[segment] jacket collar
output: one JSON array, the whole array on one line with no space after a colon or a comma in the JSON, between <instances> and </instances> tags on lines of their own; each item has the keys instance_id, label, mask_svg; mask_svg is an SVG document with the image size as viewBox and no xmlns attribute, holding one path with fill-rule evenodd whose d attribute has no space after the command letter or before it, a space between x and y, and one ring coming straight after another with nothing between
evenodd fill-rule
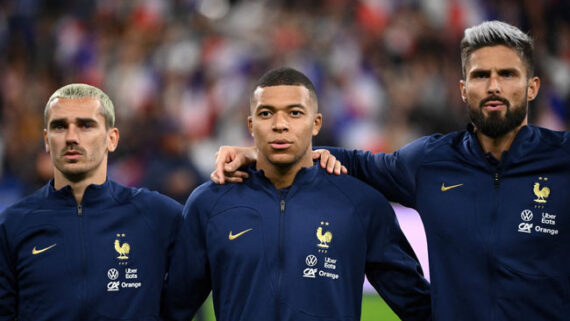
<instances>
[{"instance_id":1,"label":"jacket collar","mask_svg":"<svg viewBox=\"0 0 570 321\"><path fill-rule=\"evenodd\" d=\"M317 177L321 169L319 165L314 165L310 167L306 168L301 168L295 177L293 183L290 187L279 190L277 190L271 182L265 175L263 170L259 170L255 169L255 164L246 169L251 178L245 181L254 187L262 187L266 191L271 194L282 194L286 193L291 196L294 193L302 186L314 181Z\"/></svg>"},{"instance_id":2,"label":"jacket collar","mask_svg":"<svg viewBox=\"0 0 570 321\"><path fill-rule=\"evenodd\" d=\"M540 142L540 132L537 127L530 125L526 125L520 129L512 143L509 150L504 152L499 163L490 153L486 153L482 150L481 145L474 131L472 126L468 126L466 134L463 139L463 149L467 152L469 159L487 163L493 165L497 165L500 167L517 162L517 161L537 147Z\"/></svg>"},{"instance_id":3,"label":"jacket collar","mask_svg":"<svg viewBox=\"0 0 570 321\"><path fill-rule=\"evenodd\" d=\"M113 187L116 184L107 178L105 182L100 185L92 184L87 187L82 202L81 206L96 206L109 201L109 199L113 199ZM72 189L68 184L57 191L54 187L54 182L52 178L44 187L43 193L45 198L53 199L56 202L61 205L70 206L74 206L78 205L74 198Z\"/></svg>"}]
</instances>

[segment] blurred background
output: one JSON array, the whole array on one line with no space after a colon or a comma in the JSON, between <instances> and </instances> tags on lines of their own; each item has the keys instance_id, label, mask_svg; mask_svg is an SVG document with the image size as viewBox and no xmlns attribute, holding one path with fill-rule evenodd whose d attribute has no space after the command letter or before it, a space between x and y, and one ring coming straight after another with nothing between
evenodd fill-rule
<instances>
[{"instance_id":1,"label":"blurred background","mask_svg":"<svg viewBox=\"0 0 570 321\"><path fill-rule=\"evenodd\" d=\"M0 210L43 185L52 175L51 163L44 150L42 134L44 105L53 91L70 82L83 82L102 88L114 100L121 137L118 150L110 156L110 177L124 184L157 190L183 202L194 188L208 178L213 166L215 152L220 145L252 145L251 138L247 131L248 97L254 81L270 68L286 65L302 70L316 84L325 125L314 144L390 152L423 135L465 129L467 120L457 87L461 74L458 46L465 27L496 18L516 25L535 38L537 71L542 80L540 94L530 107L530 122L551 129L568 130L570 123L570 2L561 0L488 1L448 0L280 0L76 0L0 0Z\"/></svg>"}]
</instances>

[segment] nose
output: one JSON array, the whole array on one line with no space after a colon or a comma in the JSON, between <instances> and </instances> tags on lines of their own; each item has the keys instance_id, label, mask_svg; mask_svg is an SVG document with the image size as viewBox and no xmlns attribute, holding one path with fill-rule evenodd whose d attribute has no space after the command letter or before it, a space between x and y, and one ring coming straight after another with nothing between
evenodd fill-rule
<instances>
[{"instance_id":1,"label":"nose","mask_svg":"<svg viewBox=\"0 0 570 321\"><path fill-rule=\"evenodd\" d=\"M78 129L75 125L71 124L68 128L65 135L66 143L71 144L77 144L79 139L78 133Z\"/></svg>"},{"instance_id":2,"label":"nose","mask_svg":"<svg viewBox=\"0 0 570 321\"><path fill-rule=\"evenodd\" d=\"M489 79L488 90L487 90L489 94L499 94L501 91L499 79L498 75L494 74L492 74Z\"/></svg>"},{"instance_id":3,"label":"nose","mask_svg":"<svg viewBox=\"0 0 570 321\"><path fill-rule=\"evenodd\" d=\"M283 112L277 112L273 118L273 122L272 127L273 131L281 132L282 131L287 131L289 126L286 117Z\"/></svg>"}]
</instances>

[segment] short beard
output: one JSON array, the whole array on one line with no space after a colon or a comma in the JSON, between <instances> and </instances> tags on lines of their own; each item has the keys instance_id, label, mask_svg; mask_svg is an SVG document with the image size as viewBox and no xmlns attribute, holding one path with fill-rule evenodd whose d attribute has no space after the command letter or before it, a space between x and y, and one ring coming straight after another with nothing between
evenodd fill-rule
<instances>
[{"instance_id":1,"label":"short beard","mask_svg":"<svg viewBox=\"0 0 570 321\"><path fill-rule=\"evenodd\" d=\"M475 126L478 131L487 136L493 138L501 137L512 131L521 125L527 114L527 104L515 106L512 109L509 101L501 97L491 96L481 101L480 106L473 106L467 100L469 117L471 121ZM482 110L485 103L492 100L502 101L506 106L507 109L504 118L498 115L498 113L491 113L486 119ZM526 102L526 93L524 102Z\"/></svg>"},{"instance_id":2,"label":"short beard","mask_svg":"<svg viewBox=\"0 0 570 321\"><path fill-rule=\"evenodd\" d=\"M81 171L83 172L74 173L66 172L62 172L63 176L68 180L73 183L78 183L82 181L86 180L87 176L87 172L85 172Z\"/></svg>"}]
</instances>

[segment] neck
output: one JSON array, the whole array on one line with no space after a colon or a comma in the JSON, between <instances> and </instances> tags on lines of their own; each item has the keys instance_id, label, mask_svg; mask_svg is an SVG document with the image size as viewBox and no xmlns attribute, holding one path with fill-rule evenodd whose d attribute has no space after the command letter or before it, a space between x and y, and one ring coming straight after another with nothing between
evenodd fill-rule
<instances>
[{"instance_id":1,"label":"neck","mask_svg":"<svg viewBox=\"0 0 570 321\"><path fill-rule=\"evenodd\" d=\"M522 124L513 130L502 136L494 138L487 136L480 132L476 130L476 134L484 153L491 153L497 160L501 160L502 155L505 151L509 150L516 136L522 127L527 125L526 121L522 123Z\"/></svg>"},{"instance_id":2,"label":"neck","mask_svg":"<svg viewBox=\"0 0 570 321\"><path fill-rule=\"evenodd\" d=\"M282 166L273 164L267 160L268 159L261 155L258 156L258 160L255 167L259 170L263 170L266 178L274 185L276 189L281 189L286 188L292 185L297 174L302 168L307 168L313 166L313 162L310 153L307 153L308 157L304 157L300 160L292 164L284 165Z\"/></svg>"},{"instance_id":3,"label":"neck","mask_svg":"<svg viewBox=\"0 0 570 321\"><path fill-rule=\"evenodd\" d=\"M98 185L105 183L106 179L106 175L98 177L85 177L81 179L69 179L59 172L54 173L54 189L59 190L67 185L71 187L73 194L77 204L81 204L85 191L89 185L93 184Z\"/></svg>"}]
</instances>

